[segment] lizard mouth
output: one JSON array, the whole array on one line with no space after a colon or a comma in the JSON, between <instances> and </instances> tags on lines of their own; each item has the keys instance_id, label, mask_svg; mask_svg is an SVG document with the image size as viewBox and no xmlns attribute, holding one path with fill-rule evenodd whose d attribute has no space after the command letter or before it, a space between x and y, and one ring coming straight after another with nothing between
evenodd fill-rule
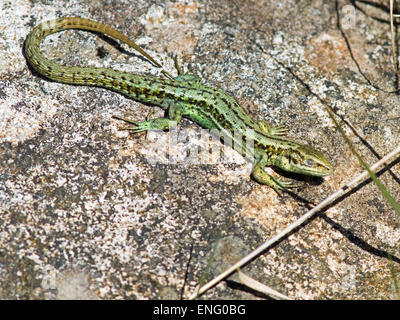
<instances>
[{"instance_id":1,"label":"lizard mouth","mask_svg":"<svg viewBox=\"0 0 400 320\"><path fill-rule=\"evenodd\" d=\"M317 176L321 177L330 175L333 171L333 167L329 164L329 165L324 164L320 164L317 168L311 168L313 169L307 168L305 168L305 171L310 175Z\"/></svg>"}]
</instances>

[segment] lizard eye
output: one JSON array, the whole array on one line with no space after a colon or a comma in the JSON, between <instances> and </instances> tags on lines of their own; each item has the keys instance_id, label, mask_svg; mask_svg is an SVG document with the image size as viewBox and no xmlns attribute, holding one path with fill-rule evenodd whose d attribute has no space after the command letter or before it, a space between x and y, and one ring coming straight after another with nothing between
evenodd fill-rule
<instances>
[{"instance_id":1,"label":"lizard eye","mask_svg":"<svg viewBox=\"0 0 400 320\"><path fill-rule=\"evenodd\" d=\"M306 159L305 162L305 163L307 166L312 167L314 165L314 161L310 159Z\"/></svg>"}]
</instances>

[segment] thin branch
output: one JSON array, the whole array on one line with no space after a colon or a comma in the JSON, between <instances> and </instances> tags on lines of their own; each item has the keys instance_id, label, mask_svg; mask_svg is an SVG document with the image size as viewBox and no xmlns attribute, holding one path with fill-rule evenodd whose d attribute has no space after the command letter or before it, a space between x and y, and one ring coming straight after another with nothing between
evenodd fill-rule
<instances>
[{"instance_id":1,"label":"thin branch","mask_svg":"<svg viewBox=\"0 0 400 320\"><path fill-rule=\"evenodd\" d=\"M273 298L279 300L292 300L288 296L284 295L277 291L265 285L250 277L245 274L239 269L238 268L238 273L239 279L241 283L252 289L265 294L272 297Z\"/></svg>"},{"instance_id":2,"label":"thin branch","mask_svg":"<svg viewBox=\"0 0 400 320\"><path fill-rule=\"evenodd\" d=\"M226 278L253 259L262 253L271 246L286 236L329 204L348 192L362 181L370 177L369 172L366 170L337 191L328 197L306 213L296 221L288 226L276 235L264 243L252 252L212 280L197 290L195 292L189 299L194 299ZM391 152L383 158L370 167L370 171L375 171L382 166L389 163L389 160L391 160L400 154L400 145L398 145L396 149Z\"/></svg>"},{"instance_id":3,"label":"thin branch","mask_svg":"<svg viewBox=\"0 0 400 320\"><path fill-rule=\"evenodd\" d=\"M390 0L390 22L391 38L392 54L393 66L396 73L398 73L398 68L397 63L396 52L395 39L395 35L393 19L394 18L393 11L393 0Z\"/></svg>"}]
</instances>

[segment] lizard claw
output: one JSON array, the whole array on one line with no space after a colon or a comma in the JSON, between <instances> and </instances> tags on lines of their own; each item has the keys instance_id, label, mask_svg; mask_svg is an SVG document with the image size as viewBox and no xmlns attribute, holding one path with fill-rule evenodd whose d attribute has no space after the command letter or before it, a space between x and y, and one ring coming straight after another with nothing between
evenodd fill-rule
<instances>
[{"instance_id":1,"label":"lizard claw","mask_svg":"<svg viewBox=\"0 0 400 320\"><path fill-rule=\"evenodd\" d=\"M273 186L272 186L274 190L279 194L277 195L281 195L283 191L290 188L294 188L299 187L290 181L287 181L281 180L277 178L273 178L274 182L275 182Z\"/></svg>"},{"instance_id":2,"label":"lizard claw","mask_svg":"<svg viewBox=\"0 0 400 320\"><path fill-rule=\"evenodd\" d=\"M112 118L123 121L127 123L135 125L135 127L120 127L119 130L128 130L132 132L133 133L138 133L143 131L147 131L148 129L146 125L147 121L143 122L139 122L124 118L117 116L112 116Z\"/></svg>"},{"instance_id":3,"label":"lizard claw","mask_svg":"<svg viewBox=\"0 0 400 320\"><path fill-rule=\"evenodd\" d=\"M278 136L286 136L288 129L283 126L280 126L271 128L270 127L270 131L271 135Z\"/></svg>"}]
</instances>

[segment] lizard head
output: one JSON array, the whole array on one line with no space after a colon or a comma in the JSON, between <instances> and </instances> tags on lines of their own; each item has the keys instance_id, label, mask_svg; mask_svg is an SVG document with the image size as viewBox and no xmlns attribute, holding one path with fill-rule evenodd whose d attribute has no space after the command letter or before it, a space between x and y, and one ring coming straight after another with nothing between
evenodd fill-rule
<instances>
[{"instance_id":1,"label":"lizard head","mask_svg":"<svg viewBox=\"0 0 400 320\"><path fill-rule=\"evenodd\" d=\"M330 162L326 159L325 155L319 151L307 145L302 145L298 144L297 148L293 148L284 152L278 157L275 159L274 164L284 170L290 172L319 177L330 175L333 171L333 167Z\"/></svg>"}]
</instances>

